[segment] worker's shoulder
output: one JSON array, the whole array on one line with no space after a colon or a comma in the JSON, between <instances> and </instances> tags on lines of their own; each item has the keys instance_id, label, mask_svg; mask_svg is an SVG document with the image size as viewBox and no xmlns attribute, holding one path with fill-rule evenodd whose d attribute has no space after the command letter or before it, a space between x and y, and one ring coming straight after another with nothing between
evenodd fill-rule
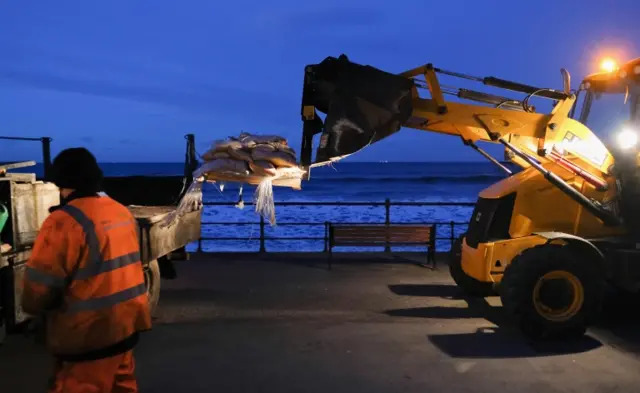
<instances>
[{"instance_id":1,"label":"worker's shoulder","mask_svg":"<svg viewBox=\"0 0 640 393\"><path fill-rule=\"evenodd\" d=\"M99 217L110 216L129 216L130 212L128 208L117 201L107 196L101 196L98 198L90 197L73 200L68 204L78 209L90 219L98 219Z\"/></svg>"},{"instance_id":2,"label":"worker's shoulder","mask_svg":"<svg viewBox=\"0 0 640 393\"><path fill-rule=\"evenodd\" d=\"M127 210L129 209L124 205L118 201L108 196L104 196L100 199L102 199L108 203L111 206L115 208Z\"/></svg>"},{"instance_id":3,"label":"worker's shoulder","mask_svg":"<svg viewBox=\"0 0 640 393\"><path fill-rule=\"evenodd\" d=\"M129 208L121 203L110 197L105 195L100 198L102 202L104 207L108 208L110 210L114 213L121 215L125 215L131 217L133 217L131 212Z\"/></svg>"},{"instance_id":4,"label":"worker's shoulder","mask_svg":"<svg viewBox=\"0 0 640 393\"><path fill-rule=\"evenodd\" d=\"M41 227L43 229L47 229L64 230L79 225L75 219L66 212L64 208L59 208L52 211L45 219Z\"/></svg>"}]
</instances>

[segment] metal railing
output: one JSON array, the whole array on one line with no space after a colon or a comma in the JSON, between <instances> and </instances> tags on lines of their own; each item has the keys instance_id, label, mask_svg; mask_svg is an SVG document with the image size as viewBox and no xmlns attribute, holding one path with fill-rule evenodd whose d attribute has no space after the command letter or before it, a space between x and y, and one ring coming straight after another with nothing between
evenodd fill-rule
<instances>
[{"instance_id":1,"label":"metal railing","mask_svg":"<svg viewBox=\"0 0 640 393\"><path fill-rule=\"evenodd\" d=\"M340 206L353 207L359 206L366 207L384 207L385 211L384 222L355 222L333 221L297 222L278 222L277 227L324 227L324 236L290 236L282 237L265 235L268 224L263 217L259 217L256 222L223 222L203 221L201 226L211 226L215 225L226 226L246 226L259 225L259 237L252 236L248 237L211 237L201 236L197 245L197 252L203 252L202 241L259 241L259 252L266 253L266 241L323 241L324 247L323 251L327 252L328 236L328 224L372 224L401 225L406 224L433 225L436 232L436 240L448 240L452 245L456 238L456 227L469 224L466 222L447 221L431 222L415 221L407 222L392 222L391 208L400 206L411 207L472 207L476 204L472 202L394 202L388 199L383 202L276 202L275 206L296 206L300 207L317 206L325 207L330 206L336 207ZM220 206L233 207L236 203L224 202L203 202L204 206ZM437 229L448 228L448 236L438 236ZM391 246L387 245L384 251L391 251ZM249 207L253 203L244 203Z\"/></svg>"},{"instance_id":2,"label":"metal railing","mask_svg":"<svg viewBox=\"0 0 640 393\"><path fill-rule=\"evenodd\" d=\"M48 137L26 137L4 136L0 136L0 140L28 141L31 142L40 142L42 146L43 166L43 178L48 179L50 174L51 168L51 146L52 138Z\"/></svg>"}]
</instances>

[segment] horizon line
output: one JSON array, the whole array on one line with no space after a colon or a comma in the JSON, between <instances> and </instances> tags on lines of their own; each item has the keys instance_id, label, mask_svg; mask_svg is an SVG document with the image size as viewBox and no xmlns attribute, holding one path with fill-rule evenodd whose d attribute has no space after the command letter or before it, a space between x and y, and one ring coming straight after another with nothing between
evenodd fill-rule
<instances>
[{"instance_id":1,"label":"horizon line","mask_svg":"<svg viewBox=\"0 0 640 393\"><path fill-rule=\"evenodd\" d=\"M383 162L379 161L372 161L338 162L334 163L334 165L355 164L427 164L425 163L434 164L448 164L485 163L490 164L491 162L484 160L472 160L470 161L387 161ZM184 164L184 161L99 161L98 164L169 164ZM41 161L36 161L36 165L41 164L39 165L45 164ZM501 163L511 163L508 161L504 161L500 160ZM16 161L6 161L9 162L21 162L21 160Z\"/></svg>"}]
</instances>

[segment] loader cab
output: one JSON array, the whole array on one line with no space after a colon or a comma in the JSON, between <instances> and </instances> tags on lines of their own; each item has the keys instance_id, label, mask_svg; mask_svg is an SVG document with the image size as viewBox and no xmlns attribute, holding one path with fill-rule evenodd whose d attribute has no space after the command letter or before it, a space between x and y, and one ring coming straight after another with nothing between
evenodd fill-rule
<instances>
[{"instance_id":1,"label":"loader cab","mask_svg":"<svg viewBox=\"0 0 640 393\"><path fill-rule=\"evenodd\" d=\"M578 89L576 104L572 117L587 126L615 156L621 154L626 154L631 150L636 151L636 146L640 147L640 58L627 63L620 67L612 67L608 71L590 75L585 78Z\"/></svg>"}]
</instances>

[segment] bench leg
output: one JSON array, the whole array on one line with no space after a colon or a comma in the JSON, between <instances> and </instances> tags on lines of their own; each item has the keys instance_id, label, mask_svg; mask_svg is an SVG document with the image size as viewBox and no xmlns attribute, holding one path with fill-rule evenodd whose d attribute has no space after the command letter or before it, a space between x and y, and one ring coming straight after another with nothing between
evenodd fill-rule
<instances>
[{"instance_id":1,"label":"bench leg","mask_svg":"<svg viewBox=\"0 0 640 393\"><path fill-rule=\"evenodd\" d=\"M328 270L331 270L332 268L332 247L330 246L329 245L328 249L327 266Z\"/></svg>"},{"instance_id":2,"label":"bench leg","mask_svg":"<svg viewBox=\"0 0 640 393\"><path fill-rule=\"evenodd\" d=\"M435 253L432 246L428 248L427 257L427 263L430 265L435 269L436 267L436 262Z\"/></svg>"}]
</instances>

